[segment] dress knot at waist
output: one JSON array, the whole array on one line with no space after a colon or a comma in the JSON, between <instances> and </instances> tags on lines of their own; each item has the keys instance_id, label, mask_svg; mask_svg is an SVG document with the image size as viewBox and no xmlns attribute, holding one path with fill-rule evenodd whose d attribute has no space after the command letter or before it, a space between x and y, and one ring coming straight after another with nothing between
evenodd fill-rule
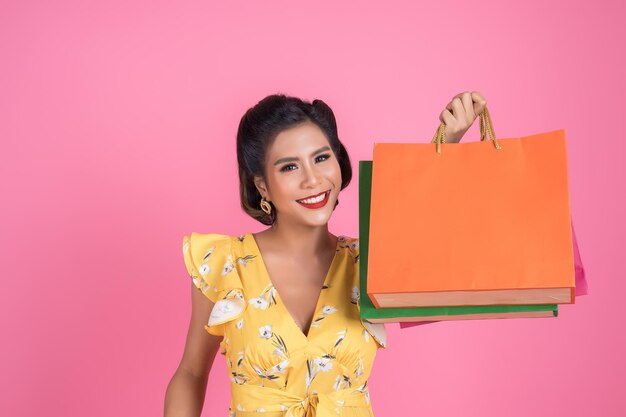
<instances>
[{"instance_id":1,"label":"dress knot at waist","mask_svg":"<svg viewBox=\"0 0 626 417\"><path fill-rule=\"evenodd\" d=\"M232 403L245 402L248 406L245 413L236 412L238 414L247 415L258 413L282 414L286 417L335 417L341 415L341 407L360 407L369 409L370 405L367 387L363 390L356 388L350 388L327 392L314 392L303 398L292 393L275 388L244 384L231 384Z\"/></svg>"}]
</instances>

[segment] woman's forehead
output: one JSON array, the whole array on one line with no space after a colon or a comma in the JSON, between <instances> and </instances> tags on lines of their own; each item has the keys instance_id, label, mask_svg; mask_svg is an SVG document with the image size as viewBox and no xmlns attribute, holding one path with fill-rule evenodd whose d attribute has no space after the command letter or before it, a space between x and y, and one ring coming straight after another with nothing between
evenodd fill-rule
<instances>
[{"instance_id":1,"label":"woman's forehead","mask_svg":"<svg viewBox=\"0 0 626 417\"><path fill-rule=\"evenodd\" d=\"M329 146L328 140L322 130L316 125L312 123L304 123L290 128L279 133L268 150L268 156L274 156L279 157L288 154L287 156L299 156L301 155L308 156L313 152L324 146Z\"/></svg>"}]
</instances>

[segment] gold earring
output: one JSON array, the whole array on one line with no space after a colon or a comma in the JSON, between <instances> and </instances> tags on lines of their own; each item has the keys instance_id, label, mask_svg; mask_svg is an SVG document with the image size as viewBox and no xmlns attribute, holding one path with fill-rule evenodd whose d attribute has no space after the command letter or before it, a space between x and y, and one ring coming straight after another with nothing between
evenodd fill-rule
<instances>
[{"instance_id":1,"label":"gold earring","mask_svg":"<svg viewBox=\"0 0 626 417\"><path fill-rule=\"evenodd\" d=\"M264 197L262 197L260 204L261 208L265 213L269 215L271 212L271 205L266 201Z\"/></svg>"}]
</instances>

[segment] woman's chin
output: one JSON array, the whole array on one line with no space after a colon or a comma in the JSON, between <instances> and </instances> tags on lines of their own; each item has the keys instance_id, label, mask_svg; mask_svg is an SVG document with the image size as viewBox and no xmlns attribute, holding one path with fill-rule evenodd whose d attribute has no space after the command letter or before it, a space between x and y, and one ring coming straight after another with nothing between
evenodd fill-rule
<instances>
[{"instance_id":1,"label":"woman's chin","mask_svg":"<svg viewBox=\"0 0 626 417\"><path fill-rule=\"evenodd\" d=\"M292 224L299 224L303 226L316 227L320 227L326 225L330 219L332 213L327 213L316 213L316 215L311 214L303 216L298 216L298 218L292 218Z\"/></svg>"}]
</instances>

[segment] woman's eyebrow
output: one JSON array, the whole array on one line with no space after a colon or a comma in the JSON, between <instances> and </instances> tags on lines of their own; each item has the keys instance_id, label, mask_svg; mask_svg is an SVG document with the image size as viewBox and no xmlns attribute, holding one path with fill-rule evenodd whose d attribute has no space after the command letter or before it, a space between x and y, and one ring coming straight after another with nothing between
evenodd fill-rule
<instances>
[{"instance_id":1,"label":"woman's eyebrow","mask_svg":"<svg viewBox=\"0 0 626 417\"><path fill-rule=\"evenodd\" d=\"M274 162L274 166L279 164L281 163L288 162L297 161L300 159L296 157L284 157L286 158L281 158ZM319 153L330 150L330 146L325 146L315 151L310 156L314 156Z\"/></svg>"}]
</instances>

